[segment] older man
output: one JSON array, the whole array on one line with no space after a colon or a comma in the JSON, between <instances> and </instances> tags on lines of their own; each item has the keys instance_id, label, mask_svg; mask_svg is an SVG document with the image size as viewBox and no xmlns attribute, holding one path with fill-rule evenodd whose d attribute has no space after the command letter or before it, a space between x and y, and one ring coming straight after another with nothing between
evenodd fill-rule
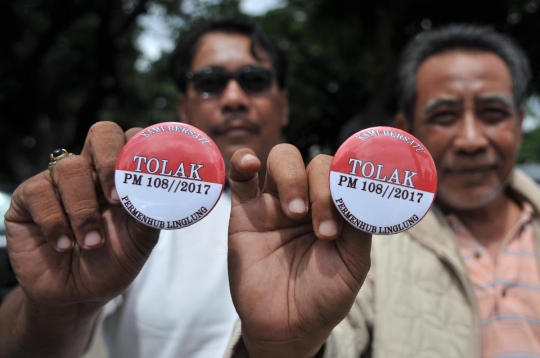
<instances>
[{"instance_id":1,"label":"older man","mask_svg":"<svg viewBox=\"0 0 540 358\"><path fill-rule=\"evenodd\" d=\"M276 170L271 176L277 195L269 191L259 196L248 180L256 171L245 167L247 150L239 151L233 158L231 176L233 199L229 243L229 274L233 299L241 320L241 329L233 349L233 356L268 357L364 357L540 357L540 220L540 191L533 181L513 169L521 141L522 106L531 74L526 57L511 39L488 28L463 25L454 25L420 34L405 49L399 74L401 111L396 117L397 126L412 133L430 150L437 167L439 181L436 204L418 225L404 233L389 237L374 237L371 253L372 267L363 283L369 264L370 236L353 235L351 227L337 216L328 193L329 157L318 157L303 171L299 161L291 169L301 180L297 183ZM310 202L312 211L296 216L278 208L294 196ZM269 156L269 169L283 162L284 158L276 151ZM267 219L263 226L254 224L263 212ZM274 203L276 214L271 210L269 202ZM272 283L261 287L260 281Z\"/></svg>"},{"instance_id":2,"label":"older man","mask_svg":"<svg viewBox=\"0 0 540 358\"><path fill-rule=\"evenodd\" d=\"M237 315L231 300L227 272L227 232L230 209L230 196L227 190L213 211L200 223L179 231L158 232L138 223L121 207L114 185L114 167L121 149L135 130L125 133L114 123L98 123L91 128L82 154L59 160L51 175L46 171L26 181L15 192L6 219L9 254L20 285L5 301L0 310L0 357L77 357L85 350L96 322L104 318L103 326L111 357L218 357L223 354ZM279 141L282 129L288 122L288 101L285 86L286 59L278 47L263 34L257 25L245 19L230 19L212 23L182 39L173 56L173 73L180 90L179 110L184 121L207 132L219 147L227 165L233 152L239 148L249 148L261 158L266 158L271 148ZM265 175L265 164L260 173Z\"/></svg>"}]
</instances>

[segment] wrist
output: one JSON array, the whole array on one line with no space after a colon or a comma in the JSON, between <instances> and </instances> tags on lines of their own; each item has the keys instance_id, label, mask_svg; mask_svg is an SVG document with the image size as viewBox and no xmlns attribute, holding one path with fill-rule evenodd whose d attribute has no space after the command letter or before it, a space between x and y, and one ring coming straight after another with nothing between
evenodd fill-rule
<instances>
[{"instance_id":1,"label":"wrist","mask_svg":"<svg viewBox=\"0 0 540 358\"><path fill-rule=\"evenodd\" d=\"M326 339L320 339L316 340L310 339L292 339L284 341L263 341L251 339L248 334L242 333L242 339L247 350L250 358L284 358L288 357L295 358L312 358L321 357L321 351Z\"/></svg>"},{"instance_id":2,"label":"wrist","mask_svg":"<svg viewBox=\"0 0 540 358\"><path fill-rule=\"evenodd\" d=\"M51 319L54 321L70 322L69 321L79 322L78 321L91 318L97 315L105 304L105 302L97 304L98 303L79 303L67 304L45 305L35 301L30 298L21 290L21 308L26 316L35 318L36 319Z\"/></svg>"},{"instance_id":3,"label":"wrist","mask_svg":"<svg viewBox=\"0 0 540 358\"><path fill-rule=\"evenodd\" d=\"M0 320L6 324L0 327L0 345L4 349L0 349L0 357L77 357L83 352L90 337L94 323L99 314L101 305L94 305L42 306L28 298L20 287L8 296L4 302L0 311Z\"/></svg>"}]
</instances>

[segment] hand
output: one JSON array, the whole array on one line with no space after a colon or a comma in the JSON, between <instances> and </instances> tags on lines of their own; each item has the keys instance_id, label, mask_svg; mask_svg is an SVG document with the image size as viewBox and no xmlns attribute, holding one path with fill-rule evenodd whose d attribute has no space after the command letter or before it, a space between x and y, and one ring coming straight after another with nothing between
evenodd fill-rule
<instances>
[{"instance_id":1,"label":"hand","mask_svg":"<svg viewBox=\"0 0 540 358\"><path fill-rule=\"evenodd\" d=\"M296 148L290 145L278 145L271 152L268 159L267 174L262 195L259 191L257 172L261 163L248 148L236 152L231 159L230 180L232 195L232 209L229 230L229 278L233 300L242 322L242 335L251 357L269 357L278 356L311 357L315 356L333 328L347 315L358 293L370 267L371 236L355 229L341 218L334 205L329 190L329 170L332 157L320 155L311 162L306 171L300 154Z\"/></svg>"},{"instance_id":2,"label":"hand","mask_svg":"<svg viewBox=\"0 0 540 358\"><path fill-rule=\"evenodd\" d=\"M157 241L159 232L137 222L122 208L114 187L114 170L119 153L128 139L139 130L134 129L124 133L120 127L110 122L99 122L91 128L81 155L64 158L59 161L50 175L47 170L22 183L13 194L11 206L5 216L8 250L13 267L21 287L29 301L35 306L45 310L73 307L77 309L89 306L101 307L109 300L123 292L138 274Z\"/></svg>"}]
</instances>

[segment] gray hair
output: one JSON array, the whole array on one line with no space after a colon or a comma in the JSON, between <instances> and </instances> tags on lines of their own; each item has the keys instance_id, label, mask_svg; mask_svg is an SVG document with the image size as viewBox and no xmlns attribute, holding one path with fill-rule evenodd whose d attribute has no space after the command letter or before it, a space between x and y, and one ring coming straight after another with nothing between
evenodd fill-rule
<instances>
[{"instance_id":1,"label":"gray hair","mask_svg":"<svg viewBox=\"0 0 540 358\"><path fill-rule=\"evenodd\" d=\"M529 85L532 75L528 59L524 51L507 35L496 32L493 28L469 24L454 24L417 34L407 45L402 53L398 69L398 80L397 93L399 110L411 123L414 115L414 106L416 98L416 75L421 64L429 58L435 55L454 50L476 51L489 52L498 56L508 65L513 81L513 91L516 109L520 108L527 94Z\"/></svg>"}]
</instances>

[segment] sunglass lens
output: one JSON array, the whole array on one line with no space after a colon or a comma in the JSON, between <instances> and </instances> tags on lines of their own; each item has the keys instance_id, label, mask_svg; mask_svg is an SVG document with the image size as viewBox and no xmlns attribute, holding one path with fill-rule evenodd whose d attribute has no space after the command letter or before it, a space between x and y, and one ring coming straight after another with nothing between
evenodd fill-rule
<instances>
[{"instance_id":1,"label":"sunglass lens","mask_svg":"<svg viewBox=\"0 0 540 358\"><path fill-rule=\"evenodd\" d=\"M206 93L209 95L215 95L221 93L226 86L228 81L228 78L226 74L218 73L200 73L193 76L193 81L194 87L198 93Z\"/></svg>"},{"instance_id":2,"label":"sunglass lens","mask_svg":"<svg viewBox=\"0 0 540 358\"><path fill-rule=\"evenodd\" d=\"M262 93L266 92L270 89L272 81L272 75L271 71L260 69L262 70L252 70L248 72L245 72L240 75L240 81L242 86L246 92L253 93Z\"/></svg>"}]
</instances>

